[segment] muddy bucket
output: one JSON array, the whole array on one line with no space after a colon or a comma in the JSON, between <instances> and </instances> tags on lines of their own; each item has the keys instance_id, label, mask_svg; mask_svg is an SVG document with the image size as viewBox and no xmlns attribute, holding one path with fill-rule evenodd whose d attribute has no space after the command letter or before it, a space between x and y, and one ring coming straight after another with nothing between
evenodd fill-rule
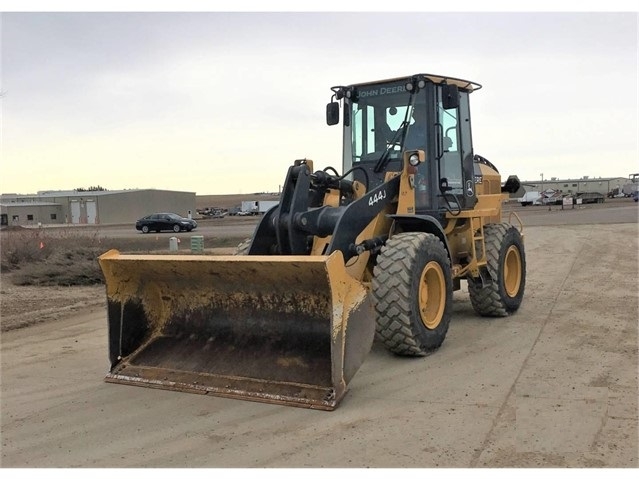
<instances>
[{"instance_id":1,"label":"muddy bucket","mask_svg":"<svg viewBox=\"0 0 639 479\"><path fill-rule=\"evenodd\" d=\"M374 333L374 317L367 288L346 273L341 252L326 256L240 256L126 255L112 249L100 256L99 261L105 277L107 290L110 370L105 381L327 410L335 409L345 393L347 385L371 349Z\"/></svg>"}]
</instances>

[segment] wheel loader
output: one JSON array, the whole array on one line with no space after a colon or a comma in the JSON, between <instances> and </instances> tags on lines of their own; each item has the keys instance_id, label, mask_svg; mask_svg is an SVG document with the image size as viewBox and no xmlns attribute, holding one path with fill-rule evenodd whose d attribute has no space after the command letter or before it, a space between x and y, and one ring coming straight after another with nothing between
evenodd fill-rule
<instances>
[{"instance_id":1,"label":"wheel loader","mask_svg":"<svg viewBox=\"0 0 639 479\"><path fill-rule=\"evenodd\" d=\"M503 183L494 164L473 152L468 96L482 85L465 80L432 74L417 75L331 88L331 100L326 109L327 125L343 124L343 173L331 167L315 171L311 159L295 160L287 171L279 203L263 215L251 239L234 255L139 255L108 251L98 258L106 280L110 368L105 381L333 411L344 397L349 384L376 340L397 356L426 356L441 347L452 317L452 294L465 279L473 309L482 317L508 316L519 309L525 289L526 265L521 222L502 222L502 202L521 185L514 175Z\"/></svg>"}]
</instances>

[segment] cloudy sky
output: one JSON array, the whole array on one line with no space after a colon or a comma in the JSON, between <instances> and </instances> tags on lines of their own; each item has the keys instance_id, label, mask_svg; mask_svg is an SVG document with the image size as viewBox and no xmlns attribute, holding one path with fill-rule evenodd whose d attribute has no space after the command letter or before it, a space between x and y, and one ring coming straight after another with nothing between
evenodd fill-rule
<instances>
[{"instance_id":1,"label":"cloudy sky","mask_svg":"<svg viewBox=\"0 0 639 479\"><path fill-rule=\"evenodd\" d=\"M109 189L154 188L220 194L278 191L289 165L297 158L313 159L317 168L333 166L341 170L341 129L325 125L325 105L330 99L332 86L421 73L441 74L476 81L484 87L470 96L475 152L491 160L505 176L515 174L524 179L622 176L639 171L637 128L637 12L610 12L418 12L194 12L55 12L49 13L4 11L1 20L2 151L0 185L1 193L26 193L100 185Z\"/></svg>"}]
</instances>

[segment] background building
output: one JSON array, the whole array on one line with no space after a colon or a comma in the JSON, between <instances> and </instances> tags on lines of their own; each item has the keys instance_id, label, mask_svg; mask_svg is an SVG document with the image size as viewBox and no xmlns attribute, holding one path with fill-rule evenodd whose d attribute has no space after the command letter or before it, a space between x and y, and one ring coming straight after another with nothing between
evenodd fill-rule
<instances>
[{"instance_id":1,"label":"background building","mask_svg":"<svg viewBox=\"0 0 639 479\"><path fill-rule=\"evenodd\" d=\"M158 212L173 212L186 217L190 214L195 214L195 193L152 189L137 189L135 190L101 191L45 191L32 195L2 194L0 198L0 217L2 225L74 224L122 224L131 223L144 216Z\"/></svg>"},{"instance_id":2,"label":"background building","mask_svg":"<svg viewBox=\"0 0 639 479\"><path fill-rule=\"evenodd\" d=\"M591 178L585 176L579 179L565 179L551 178L550 180L536 181L522 181L521 183L526 192L536 191L540 193L549 190L554 190L566 195L570 194L573 195L579 193L599 193L606 196L610 193L616 194L629 182L628 178L617 177L607 178Z\"/></svg>"}]
</instances>

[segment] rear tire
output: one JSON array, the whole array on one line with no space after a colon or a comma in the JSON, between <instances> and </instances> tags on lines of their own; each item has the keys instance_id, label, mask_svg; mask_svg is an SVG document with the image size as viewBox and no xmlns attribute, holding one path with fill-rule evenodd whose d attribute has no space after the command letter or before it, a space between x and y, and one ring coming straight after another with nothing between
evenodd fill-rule
<instances>
[{"instance_id":1,"label":"rear tire","mask_svg":"<svg viewBox=\"0 0 639 479\"><path fill-rule=\"evenodd\" d=\"M175 233L179 233L181 230L181 229L180 225L177 224L173 226L173 230Z\"/></svg>"},{"instance_id":2,"label":"rear tire","mask_svg":"<svg viewBox=\"0 0 639 479\"><path fill-rule=\"evenodd\" d=\"M468 279L468 287L471 303L475 311L481 316L494 317L503 317L513 313L520 307L524 293L526 277L526 262L522 236L515 227L507 223L485 225L484 232L487 260L487 267L493 281L482 288L481 280Z\"/></svg>"},{"instance_id":3,"label":"rear tire","mask_svg":"<svg viewBox=\"0 0 639 479\"><path fill-rule=\"evenodd\" d=\"M452 293L453 289L450 263L447 251L442 242L433 234L419 232L399 233L388 240L378 256L372 281L372 294L376 312L376 337L393 353L406 356L424 356L440 347L444 340L450 323L452 308Z\"/></svg>"}]
</instances>

